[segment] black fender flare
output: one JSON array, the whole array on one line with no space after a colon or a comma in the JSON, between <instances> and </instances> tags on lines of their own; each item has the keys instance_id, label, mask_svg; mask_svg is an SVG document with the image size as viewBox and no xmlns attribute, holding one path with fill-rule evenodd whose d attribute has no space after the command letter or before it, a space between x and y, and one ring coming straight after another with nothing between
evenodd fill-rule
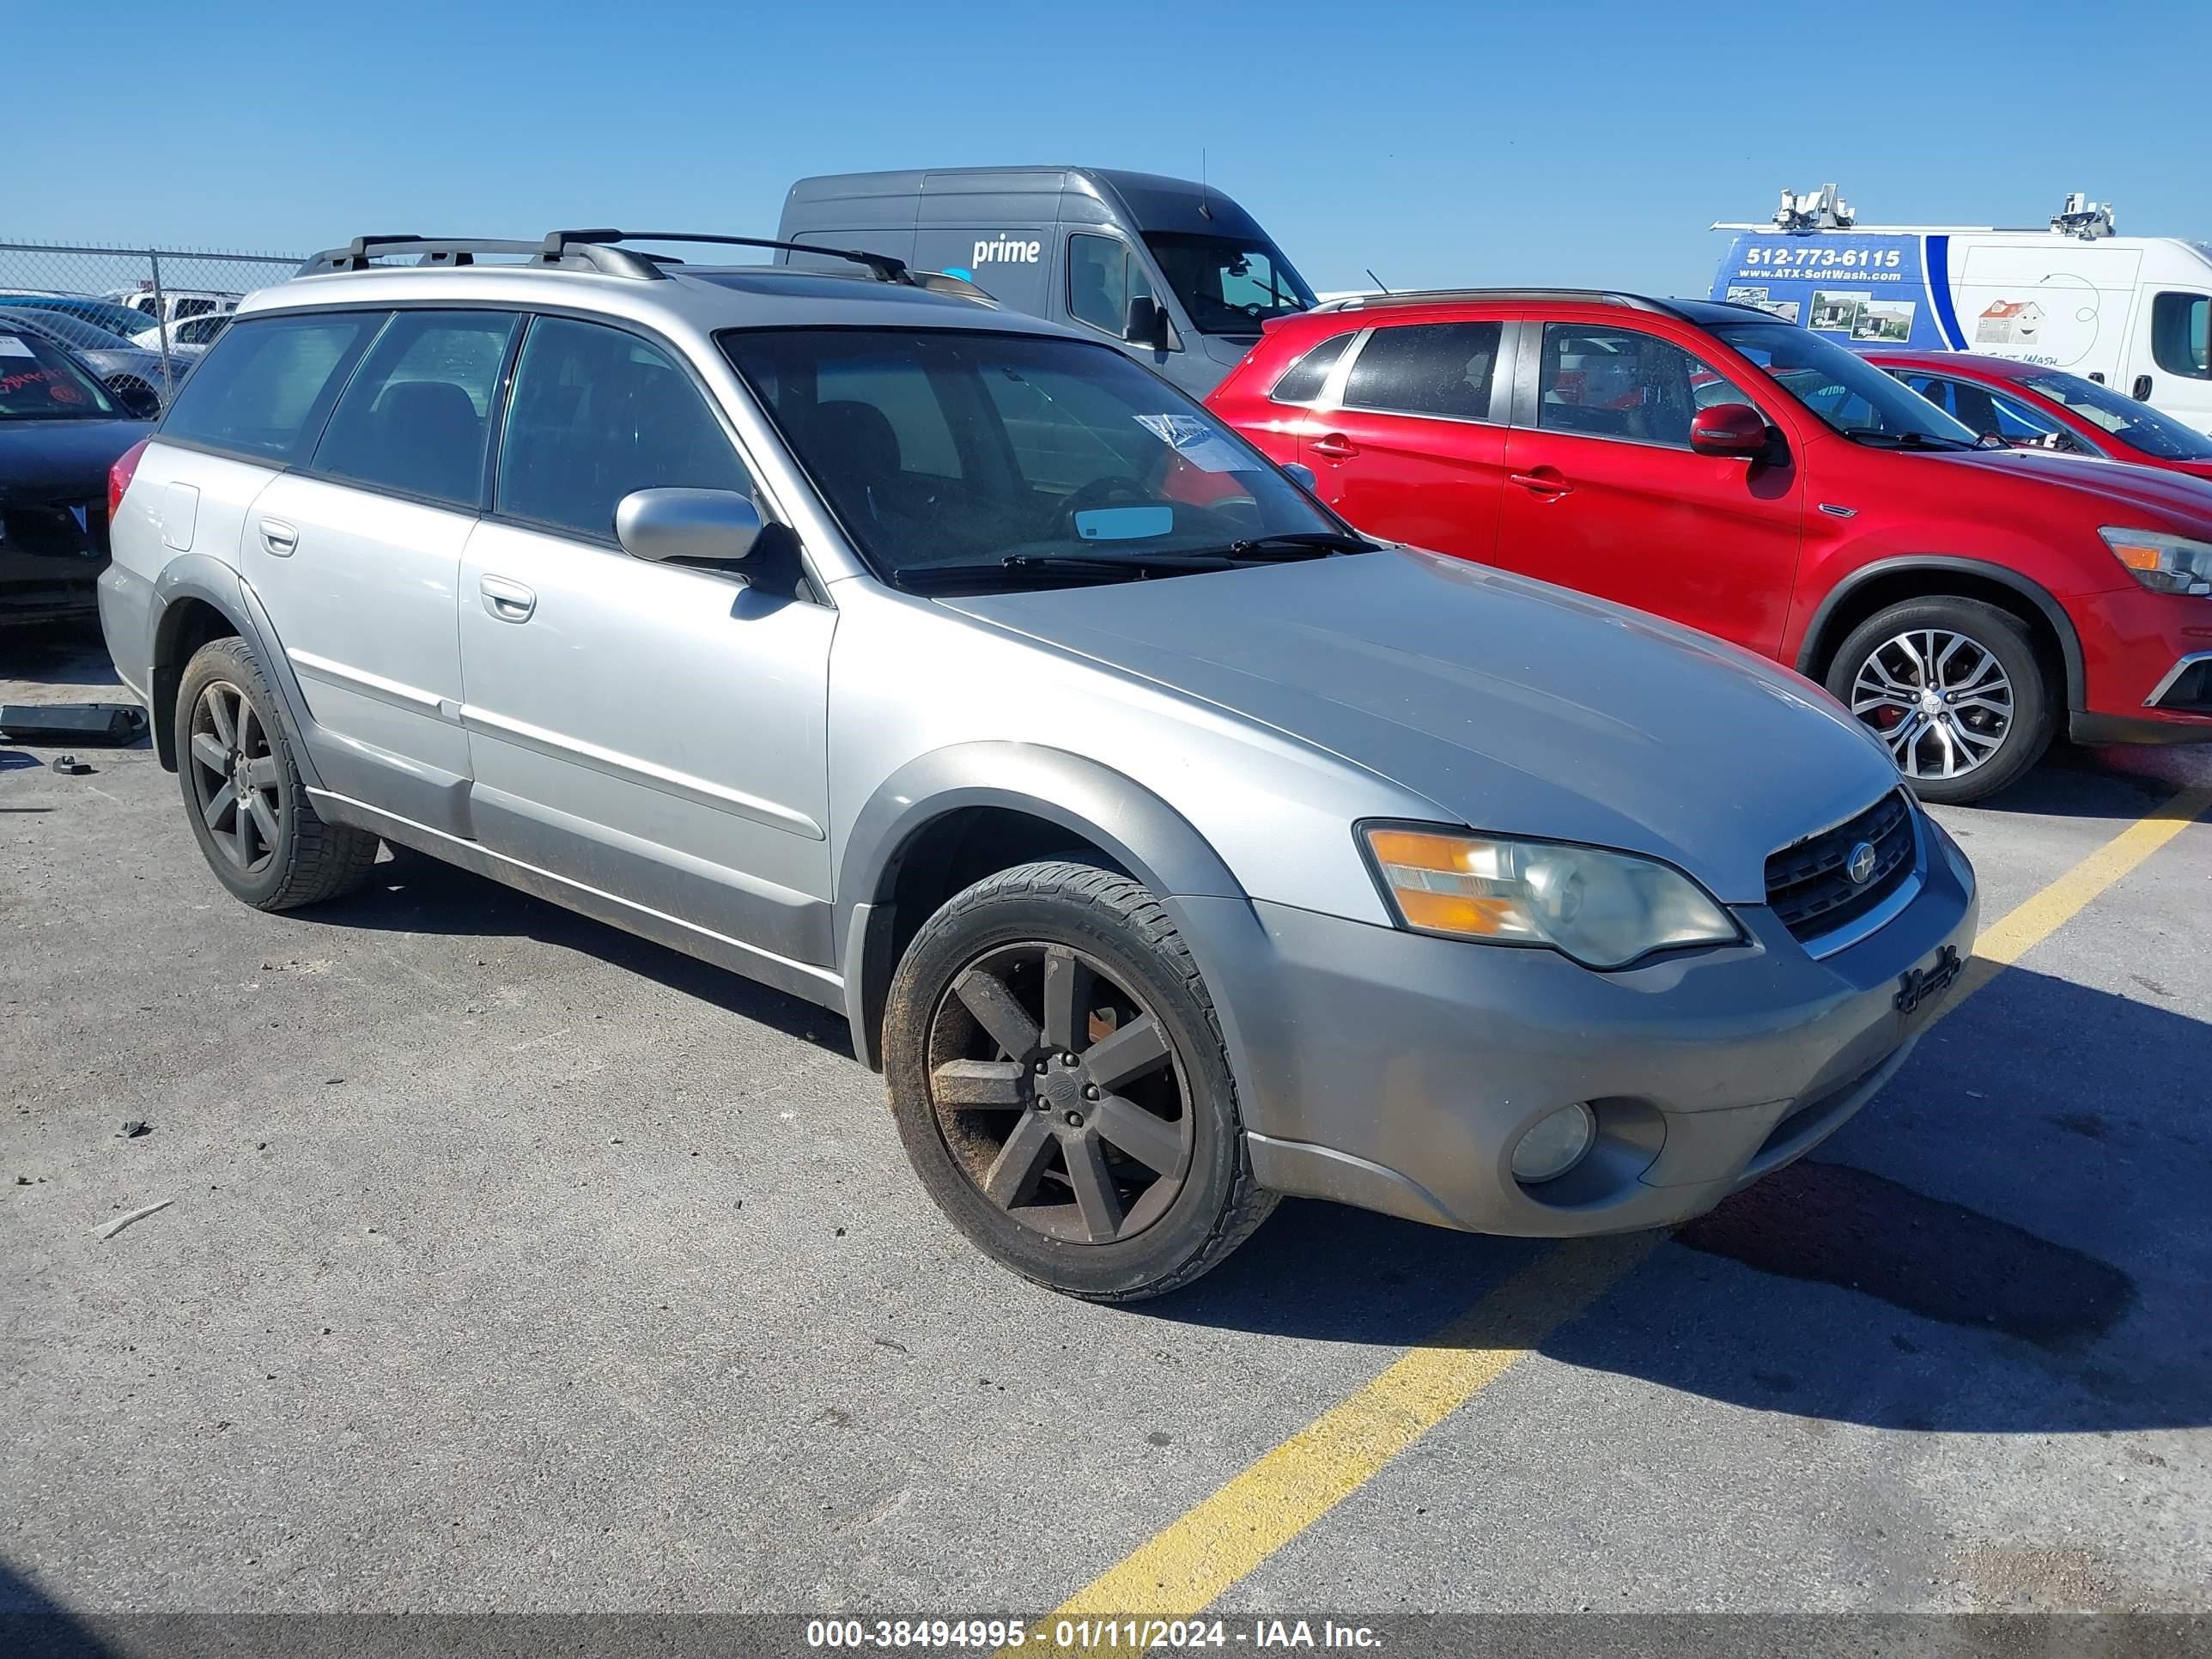
<instances>
[{"instance_id":1,"label":"black fender flare","mask_svg":"<svg viewBox=\"0 0 2212 1659\"><path fill-rule=\"evenodd\" d=\"M270 621L257 594L235 569L210 555L187 553L170 560L155 580L149 620L149 690L151 695L166 665L180 672L183 665L167 662L175 652L186 601L198 601L217 611L252 648L276 695L296 765L308 787L321 787L305 735L311 723L305 719L306 702ZM149 712L161 764L173 771L177 766L171 709L156 708Z\"/></svg>"},{"instance_id":2,"label":"black fender flare","mask_svg":"<svg viewBox=\"0 0 2212 1659\"><path fill-rule=\"evenodd\" d=\"M2050 592L2029 578L2003 565L1954 556L1929 554L1899 556L1878 560L1853 571L1835 586L1820 604L1806 629L1795 666L1808 678L1820 678L1815 670L1826 628L1833 614L1850 596L1872 580L1905 572L1925 572L1972 575L2009 588L2031 603L2047 622L2058 641L2063 665L2067 708L2077 710L2086 706L2086 678L2078 634L2062 605Z\"/></svg>"},{"instance_id":3,"label":"black fender flare","mask_svg":"<svg viewBox=\"0 0 2212 1659\"><path fill-rule=\"evenodd\" d=\"M890 898L903 855L928 825L955 810L980 806L1001 807L1054 823L1100 848L1164 899L1182 923L1177 896L1245 898L1244 890L1210 843L1175 809L1152 791L1098 761L1070 751L1018 742L985 741L951 745L915 757L883 780L852 821L837 866L833 936L841 945L839 965L855 1052L870 1066L881 1066L875 1042L895 962L890 959L895 921ZM1204 969L1200 943L1189 940Z\"/></svg>"}]
</instances>

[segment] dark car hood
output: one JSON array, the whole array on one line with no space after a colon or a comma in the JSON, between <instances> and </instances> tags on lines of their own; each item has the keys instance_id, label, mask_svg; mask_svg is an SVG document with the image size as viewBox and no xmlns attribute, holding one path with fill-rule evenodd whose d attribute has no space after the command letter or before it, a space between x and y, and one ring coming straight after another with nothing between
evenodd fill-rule
<instances>
[{"instance_id":1,"label":"dark car hood","mask_svg":"<svg viewBox=\"0 0 2212 1659\"><path fill-rule=\"evenodd\" d=\"M2212 484L2167 467L2154 467L2103 459L2025 449L1962 452L1930 457L1942 465L1972 467L2044 486L2087 492L2103 498L2112 509L2156 515L2150 521L2110 520L2106 522L2137 524L2138 527L2161 528L2176 520L2183 534L2212 536Z\"/></svg>"},{"instance_id":2,"label":"dark car hood","mask_svg":"<svg viewBox=\"0 0 2212 1659\"><path fill-rule=\"evenodd\" d=\"M1727 902L1763 902L1767 854L1861 811L1899 781L1886 751L1822 691L1790 672L1708 636L1562 588L1443 556L1406 550L1159 580L946 599L961 612L1151 679L1328 750L1437 803L1443 817L1489 830L1600 844L1658 855L1689 871Z\"/></svg>"},{"instance_id":3,"label":"dark car hood","mask_svg":"<svg viewBox=\"0 0 2212 1659\"><path fill-rule=\"evenodd\" d=\"M152 432L152 422L125 419L0 419L0 499L30 501L105 501L108 469L125 450Z\"/></svg>"}]
</instances>

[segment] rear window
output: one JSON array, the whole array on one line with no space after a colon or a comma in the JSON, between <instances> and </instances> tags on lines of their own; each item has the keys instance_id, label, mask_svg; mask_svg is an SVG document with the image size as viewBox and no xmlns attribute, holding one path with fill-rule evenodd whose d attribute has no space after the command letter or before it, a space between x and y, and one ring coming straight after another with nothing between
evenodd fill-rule
<instances>
[{"instance_id":1,"label":"rear window","mask_svg":"<svg viewBox=\"0 0 2212 1659\"><path fill-rule=\"evenodd\" d=\"M1284 403L1310 403L1319 396L1330 371L1342 355L1352 335L1342 332L1312 348L1276 383L1269 395L1273 400Z\"/></svg>"},{"instance_id":2,"label":"rear window","mask_svg":"<svg viewBox=\"0 0 2212 1659\"><path fill-rule=\"evenodd\" d=\"M245 319L228 328L181 386L161 428L161 435L287 465L306 459L349 370L388 318L386 312L362 312Z\"/></svg>"},{"instance_id":3,"label":"rear window","mask_svg":"<svg viewBox=\"0 0 2212 1659\"><path fill-rule=\"evenodd\" d=\"M313 456L315 471L455 505L476 507L483 496L487 436L495 388L519 319L513 313L411 311L397 314L346 386Z\"/></svg>"}]
</instances>

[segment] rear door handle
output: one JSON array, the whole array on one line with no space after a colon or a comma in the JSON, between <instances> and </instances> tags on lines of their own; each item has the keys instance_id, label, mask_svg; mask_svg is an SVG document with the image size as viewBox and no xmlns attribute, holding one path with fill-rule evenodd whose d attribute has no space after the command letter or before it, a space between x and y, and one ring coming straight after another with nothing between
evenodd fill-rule
<instances>
[{"instance_id":1,"label":"rear door handle","mask_svg":"<svg viewBox=\"0 0 2212 1659\"><path fill-rule=\"evenodd\" d=\"M1571 493L1571 487L1565 483L1562 476L1547 468L1531 472L1515 472L1509 475L1510 482L1539 495L1559 496Z\"/></svg>"},{"instance_id":2,"label":"rear door handle","mask_svg":"<svg viewBox=\"0 0 2212 1659\"><path fill-rule=\"evenodd\" d=\"M285 522L264 518L260 523L259 529L262 542L266 550L274 556L289 557L295 551L298 544L298 533L296 528Z\"/></svg>"},{"instance_id":3,"label":"rear door handle","mask_svg":"<svg viewBox=\"0 0 2212 1659\"><path fill-rule=\"evenodd\" d=\"M1310 447L1314 453L1332 459L1349 459L1358 453L1358 447L1340 434L1329 433L1314 441Z\"/></svg>"},{"instance_id":4,"label":"rear door handle","mask_svg":"<svg viewBox=\"0 0 2212 1659\"><path fill-rule=\"evenodd\" d=\"M518 623L528 620L533 612L537 597L533 590L520 583L500 576L486 574L480 578L480 592L487 612L499 620Z\"/></svg>"},{"instance_id":5,"label":"rear door handle","mask_svg":"<svg viewBox=\"0 0 2212 1659\"><path fill-rule=\"evenodd\" d=\"M2139 401L2148 400L2153 388L2152 377L2147 374L2137 377L2132 386L2131 395Z\"/></svg>"}]
</instances>

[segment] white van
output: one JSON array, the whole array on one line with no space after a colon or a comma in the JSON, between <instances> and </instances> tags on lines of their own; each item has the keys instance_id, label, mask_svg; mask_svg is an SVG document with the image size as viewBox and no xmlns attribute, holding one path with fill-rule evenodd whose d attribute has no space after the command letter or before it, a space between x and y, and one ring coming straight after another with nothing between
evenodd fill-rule
<instances>
[{"instance_id":1,"label":"white van","mask_svg":"<svg viewBox=\"0 0 2212 1659\"><path fill-rule=\"evenodd\" d=\"M1861 226L1830 184L1818 191L1784 195L1770 224L1717 223L1712 228L1736 233L1711 285L1711 299L1750 304L1831 335L1856 349L1966 350L2051 366L2119 389L2202 430L2212 431L2212 244L2166 237L2118 236L2112 210L2074 194L2045 228Z\"/></svg>"}]
</instances>

